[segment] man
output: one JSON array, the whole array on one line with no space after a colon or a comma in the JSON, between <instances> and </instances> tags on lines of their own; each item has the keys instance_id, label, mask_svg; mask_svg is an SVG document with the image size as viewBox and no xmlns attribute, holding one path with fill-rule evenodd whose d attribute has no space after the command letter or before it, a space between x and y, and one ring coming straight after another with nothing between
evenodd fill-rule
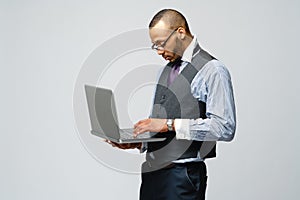
<instances>
[{"instance_id":1,"label":"man","mask_svg":"<svg viewBox=\"0 0 300 200\"><path fill-rule=\"evenodd\" d=\"M205 194L207 178L205 160L216 156L216 141L231 141L234 136L236 125L235 107L230 74L224 65L200 47L195 36L191 34L188 24L184 16L176 10L165 9L160 11L154 16L149 25L149 32L152 43L152 49L169 62L164 68L160 76L156 89L153 108L151 117L140 121L134 125L134 136L148 131L158 133L153 137L166 137L166 141L143 144L116 144L109 141L112 145L123 149L136 148L147 150L146 161L142 167L142 182L140 192L140 200L160 200L205 199Z\"/></svg>"}]
</instances>

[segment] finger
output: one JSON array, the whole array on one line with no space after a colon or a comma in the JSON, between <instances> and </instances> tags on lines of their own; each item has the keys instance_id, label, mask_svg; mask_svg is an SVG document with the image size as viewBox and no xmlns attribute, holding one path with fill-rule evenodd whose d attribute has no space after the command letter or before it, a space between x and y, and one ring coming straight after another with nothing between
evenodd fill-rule
<instances>
[{"instance_id":1,"label":"finger","mask_svg":"<svg viewBox=\"0 0 300 200\"><path fill-rule=\"evenodd\" d=\"M136 133L137 132L141 132L142 129L145 129L145 127L149 126L149 125L151 121L150 119L146 119L139 121L134 127L134 132Z\"/></svg>"},{"instance_id":2,"label":"finger","mask_svg":"<svg viewBox=\"0 0 300 200\"><path fill-rule=\"evenodd\" d=\"M116 143L109 140L107 140L107 144L108 143L113 147L118 147L119 144Z\"/></svg>"},{"instance_id":3,"label":"finger","mask_svg":"<svg viewBox=\"0 0 300 200\"><path fill-rule=\"evenodd\" d=\"M134 125L134 129L135 128L146 122L148 122L146 121L150 119L144 119L139 121Z\"/></svg>"},{"instance_id":4,"label":"finger","mask_svg":"<svg viewBox=\"0 0 300 200\"><path fill-rule=\"evenodd\" d=\"M133 133L133 136L136 137L140 134L140 130L139 129L135 129Z\"/></svg>"},{"instance_id":5,"label":"finger","mask_svg":"<svg viewBox=\"0 0 300 200\"><path fill-rule=\"evenodd\" d=\"M105 142L109 143L110 145L111 143L111 141L106 139Z\"/></svg>"},{"instance_id":6,"label":"finger","mask_svg":"<svg viewBox=\"0 0 300 200\"><path fill-rule=\"evenodd\" d=\"M133 133L133 137L135 138L139 135L139 131L135 129Z\"/></svg>"},{"instance_id":7,"label":"finger","mask_svg":"<svg viewBox=\"0 0 300 200\"><path fill-rule=\"evenodd\" d=\"M135 138L139 133L139 129L140 130L139 126L136 126L133 131L133 134Z\"/></svg>"},{"instance_id":8,"label":"finger","mask_svg":"<svg viewBox=\"0 0 300 200\"><path fill-rule=\"evenodd\" d=\"M142 120L138 121L134 126L134 128L138 127L142 122Z\"/></svg>"},{"instance_id":9,"label":"finger","mask_svg":"<svg viewBox=\"0 0 300 200\"><path fill-rule=\"evenodd\" d=\"M147 129L142 127L139 127L138 129L133 132L134 137L136 137L141 134L142 134L147 131Z\"/></svg>"},{"instance_id":10,"label":"finger","mask_svg":"<svg viewBox=\"0 0 300 200\"><path fill-rule=\"evenodd\" d=\"M115 143L111 141L110 140L110 144L114 147L116 146L116 143Z\"/></svg>"},{"instance_id":11,"label":"finger","mask_svg":"<svg viewBox=\"0 0 300 200\"><path fill-rule=\"evenodd\" d=\"M140 125L136 127L133 132L134 137L135 137L141 133L142 129L141 130L141 125Z\"/></svg>"}]
</instances>

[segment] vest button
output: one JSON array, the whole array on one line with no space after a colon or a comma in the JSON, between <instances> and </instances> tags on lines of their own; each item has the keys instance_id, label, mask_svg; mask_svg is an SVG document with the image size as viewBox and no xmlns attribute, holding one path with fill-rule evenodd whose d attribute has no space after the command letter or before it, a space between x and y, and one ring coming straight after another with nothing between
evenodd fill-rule
<instances>
[{"instance_id":1,"label":"vest button","mask_svg":"<svg viewBox=\"0 0 300 200\"><path fill-rule=\"evenodd\" d=\"M159 100L160 104L161 104L165 102L166 98L166 96L164 95L162 95L160 101Z\"/></svg>"}]
</instances>

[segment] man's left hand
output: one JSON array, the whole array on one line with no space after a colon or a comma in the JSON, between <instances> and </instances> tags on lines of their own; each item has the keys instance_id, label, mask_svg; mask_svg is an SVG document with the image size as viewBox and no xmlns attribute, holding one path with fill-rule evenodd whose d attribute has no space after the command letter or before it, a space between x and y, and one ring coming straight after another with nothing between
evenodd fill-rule
<instances>
[{"instance_id":1,"label":"man's left hand","mask_svg":"<svg viewBox=\"0 0 300 200\"><path fill-rule=\"evenodd\" d=\"M126 150L129 149L133 149L138 148L136 149L141 149L142 144L140 143L125 143L119 144L106 139L107 140L103 140L114 147L116 147L120 149Z\"/></svg>"}]
</instances>

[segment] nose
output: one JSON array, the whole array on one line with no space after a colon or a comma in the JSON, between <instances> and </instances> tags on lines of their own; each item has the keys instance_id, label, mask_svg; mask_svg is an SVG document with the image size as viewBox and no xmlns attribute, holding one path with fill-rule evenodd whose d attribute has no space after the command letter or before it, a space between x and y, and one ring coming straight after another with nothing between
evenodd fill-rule
<instances>
[{"instance_id":1,"label":"nose","mask_svg":"<svg viewBox=\"0 0 300 200\"><path fill-rule=\"evenodd\" d=\"M164 52L164 50L162 50L158 49L157 52L158 55L162 55Z\"/></svg>"}]
</instances>

